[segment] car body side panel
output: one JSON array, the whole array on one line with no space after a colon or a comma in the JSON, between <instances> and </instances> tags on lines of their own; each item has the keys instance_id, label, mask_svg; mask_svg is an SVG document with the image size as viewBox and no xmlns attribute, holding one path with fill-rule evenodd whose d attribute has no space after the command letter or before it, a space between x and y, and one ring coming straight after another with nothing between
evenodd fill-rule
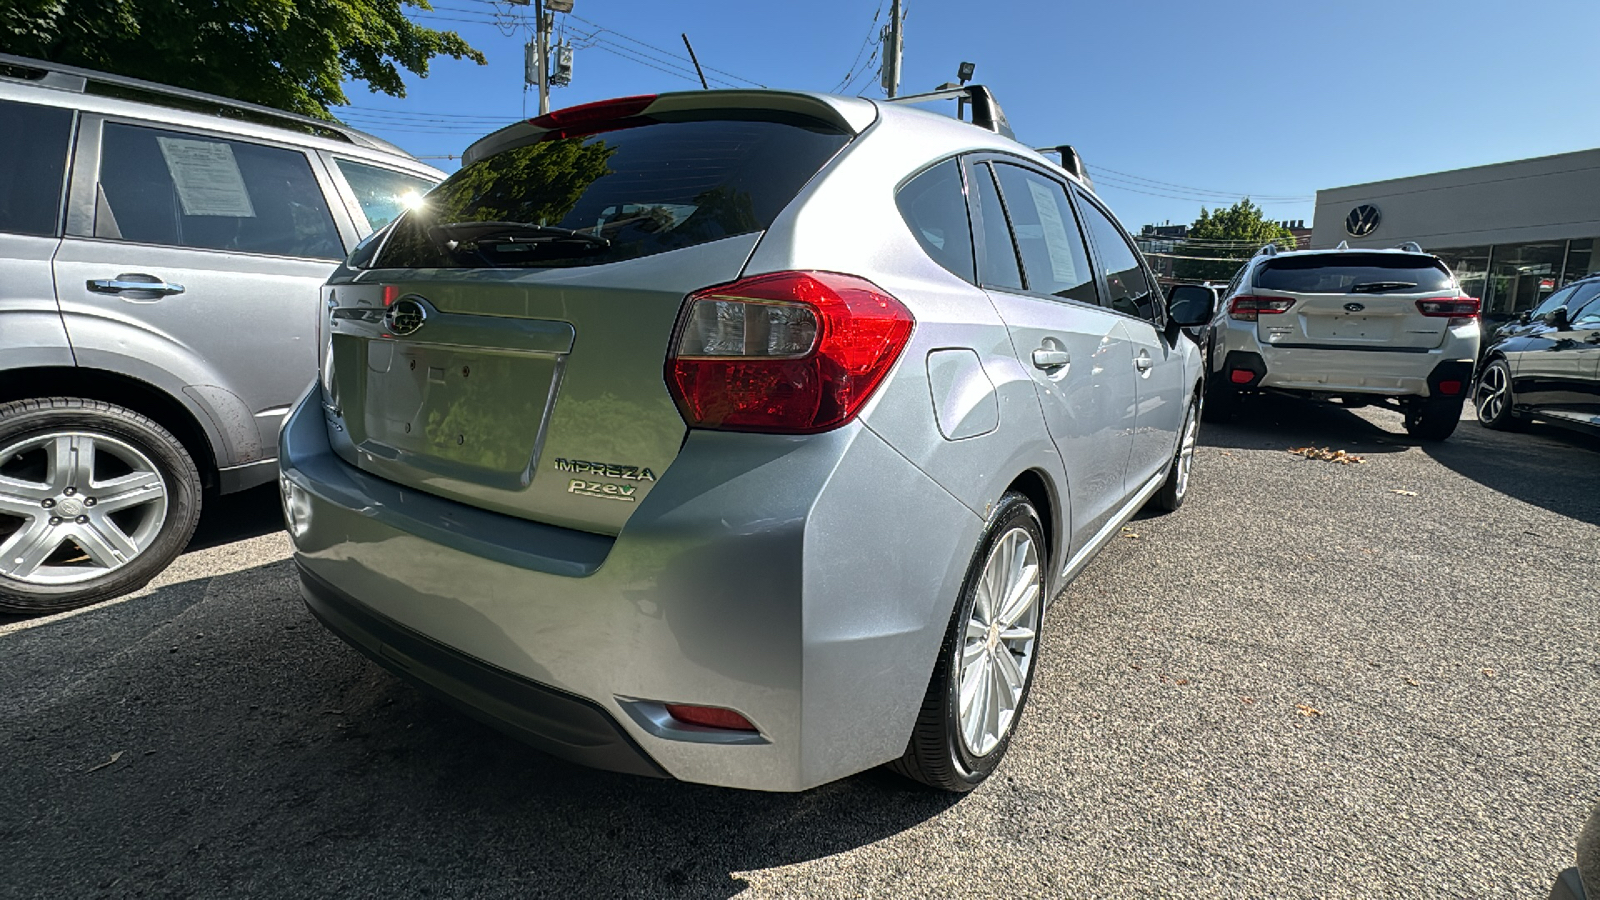
<instances>
[{"instance_id":1,"label":"car body side panel","mask_svg":"<svg viewBox=\"0 0 1600 900\"><path fill-rule=\"evenodd\" d=\"M60 238L0 234L0 332L5 344L5 366L12 369L39 366L70 366L74 364L66 330L57 305L50 262L60 243Z\"/></svg>"},{"instance_id":2,"label":"car body side panel","mask_svg":"<svg viewBox=\"0 0 1600 900\"><path fill-rule=\"evenodd\" d=\"M1165 468L1172 461L1198 367L1198 350L1188 338L1178 333L1176 344L1169 344L1165 336L1146 320L1127 319L1124 323L1135 355L1147 354L1151 361L1150 369L1140 372L1135 381L1137 411L1134 428L1133 445L1126 479L1129 491L1135 488Z\"/></svg>"}]
</instances>

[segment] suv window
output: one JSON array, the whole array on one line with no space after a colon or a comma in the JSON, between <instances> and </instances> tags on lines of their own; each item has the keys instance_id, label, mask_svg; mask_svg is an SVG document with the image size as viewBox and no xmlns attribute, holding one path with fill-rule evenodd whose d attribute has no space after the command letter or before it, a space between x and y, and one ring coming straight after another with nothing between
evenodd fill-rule
<instances>
[{"instance_id":1,"label":"suv window","mask_svg":"<svg viewBox=\"0 0 1600 900\"><path fill-rule=\"evenodd\" d=\"M1156 298L1142 265L1119 227L1095 205L1080 195L1084 219L1093 238L1109 294L1108 306L1116 311L1153 321L1157 318Z\"/></svg>"},{"instance_id":2,"label":"suv window","mask_svg":"<svg viewBox=\"0 0 1600 900\"><path fill-rule=\"evenodd\" d=\"M1409 292L1435 292L1455 289L1454 279L1443 263L1432 257L1393 253L1364 253L1347 251L1334 254L1272 258L1263 264L1256 277L1255 286L1262 289L1301 293L1347 293L1362 285L1367 290L1378 290L1385 285L1395 285L1388 289Z\"/></svg>"},{"instance_id":3,"label":"suv window","mask_svg":"<svg viewBox=\"0 0 1600 900\"><path fill-rule=\"evenodd\" d=\"M468 164L432 191L423 206L399 218L373 264L378 268L417 267L458 268L584 266L637 258L766 229L812 176L849 140L842 131L811 118L775 113L756 118L716 118L713 111L661 117L635 117L601 133L567 137L554 131Z\"/></svg>"},{"instance_id":4,"label":"suv window","mask_svg":"<svg viewBox=\"0 0 1600 900\"><path fill-rule=\"evenodd\" d=\"M372 231L380 230L407 209L413 206L434 186L433 182L414 176L379 167L335 157L335 163L351 187Z\"/></svg>"},{"instance_id":5,"label":"suv window","mask_svg":"<svg viewBox=\"0 0 1600 900\"><path fill-rule=\"evenodd\" d=\"M968 282L976 283L972 240L964 190L958 163L954 159L934 166L913 178L901 188L896 197L898 208L922 248L935 262Z\"/></svg>"},{"instance_id":6,"label":"suv window","mask_svg":"<svg viewBox=\"0 0 1600 900\"><path fill-rule=\"evenodd\" d=\"M1023 283L1015 249L997 187L989 166L985 164L973 166L971 188L976 197L975 205L978 211L982 232L982 241L979 271L982 286L1002 289L1023 290Z\"/></svg>"},{"instance_id":7,"label":"suv window","mask_svg":"<svg viewBox=\"0 0 1600 900\"><path fill-rule=\"evenodd\" d=\"M63 183L70 140L73 114L71 110L0 100L0 232L31 235L52 236L57 234Z\"/></svg>"},{"instance_id":8,"label":"suv window","mask_svg":"<svg viewBox=\"0 0 1600 900\"><path fill-rule=\"evenodd\" d=\"M298 257L339 259L344 252L324 195L303 152L193 134L107 122L104 126L94 236L142 243Z\"/></svg>"},{"instance_id":9,"label":"suv window","mask_svg":"<svg viewBox=\"0 0 1600 900\"><path fill-rule=\"evenodd\" d=\"M1064 187L1059 183L1018 166L999 164L994 167L1000 183L1029 290L1098 305L1098 295L1082 234Z\"/></svg>"}]
</instances>

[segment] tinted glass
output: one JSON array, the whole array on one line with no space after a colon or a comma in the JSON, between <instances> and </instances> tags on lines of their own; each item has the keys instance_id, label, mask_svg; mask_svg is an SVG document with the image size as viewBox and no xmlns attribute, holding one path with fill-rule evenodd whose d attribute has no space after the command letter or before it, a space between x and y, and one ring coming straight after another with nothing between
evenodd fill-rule
<instances>
[{"instance_id":1,"label":"tinted glass","mask_svg":"<svg viewBox=\"0 0 1600 900\"><path fill-rule=\"evenodd\" d=\"M1023 282L1011 236L997 189L988 165L979 165L972 169L973 177L971 187L976 196L983 236L978 269L983 286L1023 290Z\"/></svg>"},{"instance_id":2,"label":"tinted glass","mask_svg":"<svg viewBox=\"0 0 1600 900\"><path fill-rule=\"evenodd\" d=\"M1107 305L1116 311L1153 321L1156 317L1156 297L1141 265L1120 229L1092 203L1084 201L1079 203L1087 226L1093 238L1109 295Z\"/></svg>"},{"instance_id":3,"label":"tinted glass","mask_svg":"<svg viewBox=\"0 0 1600 900\"><path fill-rule=\"evenodd\" d=\"M1569 302L1570 316L1573 328L1594 328L1600 325L1600 281L1580 286Z\"/></svg>"},{"instance_id":4,"label":"tinted glass","mask_svg":"<svg viewBox=\"0 0 1600 900\"><path fill-rule=\"evenodd\" d=\"M816 121L792 116L767 120L692 119L672 121L642 120L642 124L592 135L542 140L507 149L464 167L429 194L424 205L399 219L375 263L376 267L448 267L583 266L641 257L766 229L803 186L847 141L847 135Z\"/></svg>"},{"instance_id":5,"label":"tinted glass","mask_svg":"<svg viewBox=\"0 0 1600 900\"><path fill-rule=\"evenodd\" d=\"M109 123L103 129L100 178L94 236L143 243L287 256L336 259L345 255L325 198L303 152L185 133Z\"/></svg>"},{"instance_id":6,"label":"tinted glass","mask_svg":"<svg viewBox=\"0 0 1600 900\"><path fill-rule=\"evenodd\" d=\"M0 101L0 231L28 235L57 235L62 189L71 132L72 114L71 110Z\"/></svg>"},{"instance_id":7,"label":"tinted glass","mask_svg":"<svg viewBox=\"0 0 1600 900\"><path fill-rule=\"evenodd\" d=\"M896 195L897 204L904 219L924 251L941 266L967 281L976 283L972 241L964 190L957 161L951 160L935 166L912 179Z\"/></svg>"},{"instance_id":8,"label":"tinted glass","mask_svg":"<svg viewBox=\"0 0 1600 900\"><path fill-rule=\"evenodd\" d=\"M1336 254L1271 259L1263 265L1255 280L1256 288L1303 293L1347 293L1360 286L1360 292L1381 292L1387 290L1407 292L1429 292L1455 289L1453 278L1443 264L1431 258L1410 255L1347 252Z\"/></svg>"},{"instance_id":9,"label":"tinted glass","mask_svg":"<svg viewBox=\"0 0 1600 900\"><path fill-rule=\"evenodd\" d=\"M335 162L354 192L371 230L375 231L382 228L415 203L434 186L434 182L386 169L336 158Z\"/></svg>"},{"instance_id":10,"label":"tinted glass","mask_svg":"<svg viewBox=\"0 0 1600 900\"><path fill-rule=\"evenodd\" d=\"M1578 289L1574 286L1566 288L1550 296L1530 312L1530 318L1538 318L1544 316L1557 307L1565 304L1568 298Z\"/></svg>"},{"instance_id":11,"label":"tinted glass","mask_svg":"<svg viewBox=\"0 0 1600 900\"><path fill-rule=\"evenodd\" d=\"M1061 184L1016 166L996 164L995 171L999 179L1029 290L1096 304L1098 300L1093 274L1079 226L1064 188Z\"/></svg>"}]
</instances>

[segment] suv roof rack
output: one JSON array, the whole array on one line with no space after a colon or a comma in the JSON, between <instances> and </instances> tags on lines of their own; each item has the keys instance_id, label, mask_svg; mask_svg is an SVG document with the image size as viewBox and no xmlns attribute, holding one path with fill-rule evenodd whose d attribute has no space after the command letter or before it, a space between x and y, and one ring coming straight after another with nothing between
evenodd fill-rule
<instances>
[{"instance_id":1,"label":"suv roof rack","mask_svg":"<svg viewBox=\"0 0 1600 900\"><path fill-rule=\"evenodd\" d=\"M1035 148L1035 152L1043 154L1048 153L1054 153L1059 155L1062 168L1082 181L1092 190L1094 186L1093 182L1081 157L1073 146L1064 144L1060 146Z\"/></svg>"},{"instance_id":2,"label":"suv roof rack","mask_svg":"<svg viewBox=\"0 0 1600 900\"><path fill-rule=\"evenodd\" d=\"M887 103L918 103L941 99L964 99L971 104L972 112L971 124L1008 138L1015 139L1015 135L999 105L988 88L982 85L973 84L951 88L945 88L925 93L888 98Z\"/></svg>"},{"instance_id":3,"label":"suv roof rack","mask_svg":"<svg viewBox=\"0 0 1600 900\"><path fill-rule=\"evenodd\" d=\"M1268 243L1260 248L1255 255L1258 256L1277 256L1279 249L1275 243Z\"/></svg>"},{"instance_id":4,"label":"suv roof rack","mask_svg":"<svg viewBox=\"0 0 1600 900\"><path fill-rule=\"evenodd\" d=\"M1420 254L1424 252L1419 243L1415 241L1405 241L1398 245L1395 249L1407 252Z\"/></svg>"},{"instance_id":5,"label":"suv roof rack","mask_svg":"<svg viewBox=\"0 0 1600 900\"><path fill-rule=\"evenodd\" d=\"M113 97L299 131L356 145L391 152L406 153L393 144L335 121L319 119L269 107L163 84L35 59L0 53L0 79L18 80L60 90Z\"/></svg>"}]
</instances>

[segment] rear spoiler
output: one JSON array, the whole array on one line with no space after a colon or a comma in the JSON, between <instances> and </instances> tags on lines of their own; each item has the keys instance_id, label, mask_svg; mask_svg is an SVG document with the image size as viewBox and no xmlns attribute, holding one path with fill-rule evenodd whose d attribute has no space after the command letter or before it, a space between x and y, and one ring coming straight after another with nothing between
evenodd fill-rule
<instances>
[{"instance_id":1,"label":"rear spoiler","mask_svg":"<svg viewBox=\"0 0 1600 900\"><path fill-rule=\"evenodd\" d=\"M918 103L943 99L958 99L971 104L972 112L971 124L1010 139L1016 138L1004 114L992 93L986 86L974 84L937 90L926 93L889 98L886 102L897 103Z\"/></svg>"}]
</instances>

